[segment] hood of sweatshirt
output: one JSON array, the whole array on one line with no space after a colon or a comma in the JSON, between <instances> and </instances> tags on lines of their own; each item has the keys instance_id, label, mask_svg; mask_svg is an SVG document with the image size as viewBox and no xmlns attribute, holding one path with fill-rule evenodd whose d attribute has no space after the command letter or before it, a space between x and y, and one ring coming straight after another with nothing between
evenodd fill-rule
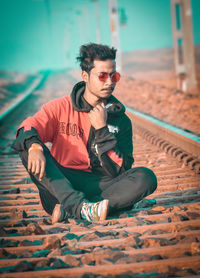
<instances>
[{"instance_id":1,"label":"hood of sweatshirt","mask_svg":"<svg viewBox=\"0 0 200 278\"><path fill-rule=\"evenodd\" d=\"M80 81L82 82L78 82L74 87L71 93L71 97L73 106L75 110L82 112L89 112L89 111L94 108L84 99L83 95L85 90L85 86L86 86L84 81ZM112 95L108 98L106 106L107 110L107 112L111 115L118 115L125 112L125 108L123 104L116 98Z\"/></svg>"}]
</instances>

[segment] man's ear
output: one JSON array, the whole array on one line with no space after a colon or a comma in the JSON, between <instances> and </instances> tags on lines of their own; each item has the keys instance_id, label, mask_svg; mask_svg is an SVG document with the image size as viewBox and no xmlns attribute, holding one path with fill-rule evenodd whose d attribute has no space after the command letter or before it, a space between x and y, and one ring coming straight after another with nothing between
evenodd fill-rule
<instances>
[{"instance_id":1,"label":"man's ear","mask_svg":"<svg viewBox=\"0 0 200 278\"><path fill-rule=\"evenodd\" d=\"M87 84L89 78L89 74L85 71L82 71L82 76L83 82L84 80Z\"/></svg>"}]
</instances>

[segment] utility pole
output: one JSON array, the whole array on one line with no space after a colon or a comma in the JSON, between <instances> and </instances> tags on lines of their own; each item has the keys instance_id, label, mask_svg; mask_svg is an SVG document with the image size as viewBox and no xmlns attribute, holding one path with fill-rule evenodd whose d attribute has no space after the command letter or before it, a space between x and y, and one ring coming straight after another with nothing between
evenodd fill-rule
<instances>
[{"instance_id":1,"label":"utility pole","mask_svg":"<svg viewBox=\"0 0 200 278\"><path fill-rule=\"evenodd\" d=\"M83 21L85 33L84 36L85 34L85 41L89 42L90 40L90 29L89 18L88 5L82 5L83 15L84 19Z\"/></svg>"},{"instance_id":2,"label":"utility pole","mask_svg":"<svg viewBox=\"0 0 200 278\"><path fill-rule=\"evenodd\" d=\"M99 1L97 0L91 0L94 4L95 10L96 26L96 41L99 45L101 42L101 34L100 29L101 29L100 25L100 21L99 8Z\"/></svg>"},{"instance_id":3,"label":"utility pole","mask_svg":"<svg viewBox=\"0 0 200 278\"><path fill-rule=\"evenodd\" d=\"M109 3L109 12L110 20L111 38L111 45L117 49L116 66L118 71L122 72L121 54L120 41L120 31L119 24L118 9L117 0L109 0L108 5Z\"/></svg>"},{"instance_id":4,"label":"utility pole","mask_svg":"<svg viewBox=\"0 0 200 278\"><path fill-rule=\"evenodd\" d=\"M177 88L186 91L190 89L197 89L197 83L195 69L194 44L193 46L193 32L192 19L191 0L171 0L172 29L173 35L174 53L175 65L175 69L177 77Z\"/></svg>"}]
</instances>

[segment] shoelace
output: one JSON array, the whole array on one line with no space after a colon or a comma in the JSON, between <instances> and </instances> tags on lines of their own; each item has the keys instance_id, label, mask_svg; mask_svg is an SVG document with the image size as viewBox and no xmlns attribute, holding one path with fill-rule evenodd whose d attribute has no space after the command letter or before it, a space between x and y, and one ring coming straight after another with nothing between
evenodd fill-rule
<instances>
[{"instance_id":1,"label":"shoelace","mask_svg":"<svg viewBox=\"0 0 200 278\"><path fill-rule=\"evenodd\" d=\"M82 218L87 220L90 221L98 220L99 216L98 215L98 210L99 202L97 203L83 203L81 211L81 214Z\"/></svg>"}]
</instances>

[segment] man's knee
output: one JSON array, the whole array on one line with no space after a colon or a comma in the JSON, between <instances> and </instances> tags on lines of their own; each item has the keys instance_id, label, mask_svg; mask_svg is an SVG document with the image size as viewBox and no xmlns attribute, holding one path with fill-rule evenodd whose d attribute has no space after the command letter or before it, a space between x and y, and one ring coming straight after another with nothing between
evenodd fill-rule
<instances>
[{"instance_id":1,"label":"man's knee","mask_svg":"<svg viewBox=\"0 0 200 278\"><path fill-rule=\"evenodd\" d=\"M157 186L157 180L156 176L152 170L148 168L144 167L136 167L138 168L133 168L134 176L135 174L137 178L137 182L144 188L145 186L146 188L147 189L149 194L153 193L156 190Z\"/></svg>"}]
</instances>

